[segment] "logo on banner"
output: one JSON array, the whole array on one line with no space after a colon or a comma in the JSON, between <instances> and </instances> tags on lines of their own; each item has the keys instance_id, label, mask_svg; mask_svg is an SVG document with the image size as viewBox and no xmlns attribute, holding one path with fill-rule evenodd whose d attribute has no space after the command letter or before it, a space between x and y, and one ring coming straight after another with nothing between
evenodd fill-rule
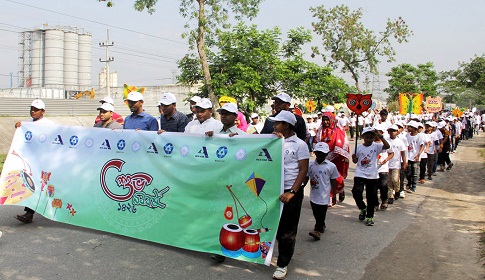
<instances>
[{"instance_id":1,"label":"logo on banner","mask_svg":"<svg viewBox=\"0 0 485 280\"><path fill-rule=\"evenodd\" d=\"M85 147L87 148L91 148L94 144L94 140L90 137L88 137L84 142Z\"/></svg>"},{"instance_id":2,"label":"logo on banner","mask_svg":"<svg viewBox=\"0 0 485 280\"><path fill-rule=\"evenodd\" d=\"M140 142L136 141L131 145L131 147L132 151L136 153L137 152L141 149L141 145Z\"/></svg>"},{"instance_id":3,"label":"logo on banner","mask_svg":"<svg viewBox=\"0 0 485 280\"><path fill-rule=\"evenodd\" d=\"M71 136L69 141L71 146L75 146L77 145L79 140L77 136L76 135L72 135L74 136Z\"/></svg>"},{"instance_id":4,"label":"logo on banner","mask_svg":"<svg viewBox=\"0 0 485 280\"><path fill-rule=\"evenodd\" d=\"M256 160L259 161L272 161L271 155L270 154L266 148L262 148L262 150L260 151Z\"/></svg>"},{"instance_id":5,"label":"logo on banner","mask_svg":"<svg viewBox=\"0 0 485 280\"><path fill-rule=\"evenodd\" d=\"M31 131L27 131L25 134L25 138L27 141L31 141L32 137L32 132Z\"/></svg>"},{"instance_id":6,"label":"logo on banner","mask_svg":"<svg viewBox=\"0 0 485 280\"><path fill-rule=\"evenodd\" d=\"M243 148L241 148L236 151L235 156L236 160L239 160L240 161L245 159L247 154L246 150Z\"/></svg>"},{"instance_id":7,"label":"logo on banner","mask_svg":"<svg viewBox=\"0 0 485 280\"><path fill-rule=\"evenodd\" d=\"M153 153L158 154L158 150L155 144L154 143L150 143L152 144L148 147L147 153Z\"/></svg>"},{"instance_id":8,"label":"logo on banner","mask_svg":"<svg viewBox=\"0 0 485 280\"><path fill-rule=\"evenodd\" d=\"M117 143L117 148L120 152L121 151L125 148L126 144L126 143L124 139L120 139Z\"/></svg>"},{"instance_id":9,"label":"logo on banner","mask_svg":"<svg viewBox=\"0 0 485 280\"><path fill-rule=\"evenodd\" d=\"M102 142L104 143L101 144L100 149L111 150L111 147L109 142L108 139L104 139L106 140Z\"/></svg>"},{"instance_id":10,"label":"logo on banner","mask_svg":"<svg viewBox=\"0 0 485 280\"><path fill-rule=\"evenodd\" d=\"M165 153L165 154L169 155L172 154L174 148L172 143L168 143L164 145L163 149Z\"/></svg>"},{"instance_id":11,"label":"logo on banner","mask_svg":"<svg viewBox=\"0 0 485 280\"><path fill-rule=\"evenodd\" d=\"M208 154L207 149L204 145L199 151L195 157L202 158L209 158Z\"/></svg>"},{"instance_id":12,"label":"logo on banner","mask_svg":"<svg viewBox=\"0 0 485 280\"><path fill-rule=\"evenodd\" d=\"M216 154L217 158L221 159L225 157L227 155L228 151L227 147L226 146L222 146L217 149Z\"/></svg>"},{"instance_id":13,"label":"logo on banner","mask_svg":"<svg viewBox=\"0 0 485 280\"><path fill-rule=\"evenodd\" d=\"M39 142L44 143L47 139L47 135L43 133L41 134L40 134L38 138Z\"/></svg>"},{"instance_id":14,"label":"logo on banner","mask_svg":"<svg viewBox=\"0 0 485 280\"><path fill-rule=\"evenodd\" d=\"M57 135L57 136L52 143L53 144L58 144L63 145L63 141L61 136L59 135Z\"/></svg>"},{"instance_id":15,"label":"logo on banner","mask_svg":"<svg viewBox=\"0 0 485 280\"><path fill-rule=\"evenodd\" d=\"M187 145L183 145L182 147L181 145L180 151L180 155L181 153L182 157L186 157L189 154L190 150L189 146Z\"/></svg>"}]
</instances>

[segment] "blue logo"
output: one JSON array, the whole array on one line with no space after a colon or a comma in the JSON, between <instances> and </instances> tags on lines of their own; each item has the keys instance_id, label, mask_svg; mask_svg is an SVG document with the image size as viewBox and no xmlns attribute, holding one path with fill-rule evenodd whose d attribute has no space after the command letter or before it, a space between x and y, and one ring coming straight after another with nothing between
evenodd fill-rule
<instances>
[{"instance_id":1,"label":"blue logo","mask_svg":"<svg viewBox=\"0 0 485 280\"><path fill-rule=\"evenodd\" d=\"M265 148L263 148L261 152L258 154L258 158L255 160L260 161L272 161L272 159L267 149Z\"/></svg>"},{"instance_id":2,"label":"blue logo","mask_svg":"<svg viewBox=\"0 0 485 280\"><path fill-rule=\"evenodd\" d=\"M110 144L108 140L109 139L105 139L105 140L102 144L100 148L101 149L105 149L110 150L111 148Z\"/></svg>"},{"instance_id":3,"label":"blue logo","mask_svg":"<svg viewBox=\"0 0 485 280\"><path fill-rule=\"evenodd\" d=\"M243 148L241 148L237 150L235 154L235 158L240 161L245 159L247 154L246 150Z\"/></svg>"},{"instance_id":4,"label":"blue logo","mask_svg":"<svg viewBox=\"0 0 485 280\"><path fill-rule=\"evenodd\" d=\"M25 134L25 138L28 142L29 141L32 139L32 132L31 131L27 131Z\"/></svg>"},{"instance_id":5,"label":"blue logo","mask_svg":"<svg viewBox=\"0 0 485 280\"><path fill-rule=\"evenodd\" d=\"M174 148L172 143L168 143L164 145L163 149L165 153L165 154L169 155L172 154Z\"/></svg>"},{"instance_id":6,"label":"blue logo","mask_svg":"<svg viewBox=\"0 0 485 280\"><path fill-rule=\"evenodd\" d=\"M180 147L180 152L183 157L185 157L189 154L190 150L189 146L188 145L184 145Z\"/></svg>"},{"instance_id":7,"label":"blue logo","mask_svg":"<svg viewBox=\"0 0 485 280\"><path fill-rule=\"evenodd\" d=\"M52 143L53 144L58 144L63 145L63 141L61 136L59 135L57 135L57 136Z\"/></svg>"},{"instance_id":8,"label":"blue logo","mask_svg":"<svg viewBox=\"0 0 485 280\"><path fill-rule=\"evenodd\" d=\"M77 145L79 140L77 136L75 135L73 136L71 136L70 141L69 141L71 145L71 146L75 146Z\"/></svg>"},{"instance_id":9,"label":"blue logo","mask_svg":"<svg viewBox=\"0 0 485 280\"><path fill-rule=\"evenodd\" d=\"M126 143L124 139L120 139L117 143L117 147L119 151L120 149L120 151L124 149L126 145Z\"/></svg>"},{"instance_id":10,"label":"blue logo","mask_svg":"<svg viewBox=\"0 0 485 280\"><path fill-rule=\"evenodd\" d=\"M222 146L217 149L216 154L217 158L221 159L225 157L227 155L228 151L227 147L226 146Z\"/></svg>"},{"instance_id":11,"label":"blue logo","mask_svg":"<svg viewBox=\"0 0 485 280\"><path fill-rule=\"evenodd\" d=\"M136 141L132 143L131 148L133 152L137 152L141 149L141 145L140 142Z\"/></svg>"},{"instance_id":12,"label":"blue logo","mask_svg":"<svg viewBox=\"0 0 485 280\"><path fill-rule=\"evenodd\" d=\"M153 143L152 142L147 151L147 153L153 153L158 154L158 150L155 144Z\"/></svg>"},{"instance_id":13,"label":"blue logo","mask_svg":"<svg viewBox=\"0 0 485 280\"><path fill-rule=\"evenodd\" d=\"M203 145L202 150L201 148L196 156L195 154L195 157L204 158L209 158L207 150L208 149L204 146Z\"/></svg>"}]
</instances>

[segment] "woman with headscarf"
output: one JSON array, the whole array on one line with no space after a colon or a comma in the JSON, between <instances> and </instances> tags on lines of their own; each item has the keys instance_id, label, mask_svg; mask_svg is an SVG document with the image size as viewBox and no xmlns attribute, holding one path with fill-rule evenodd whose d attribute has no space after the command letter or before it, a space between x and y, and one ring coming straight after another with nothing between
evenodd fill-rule
<instances>
[{"instance_id":1,"label":"woman with headscarf","mask_svg":"<svg viewBox=\"0 0 485 280\"><path fill-rule=\"evenodd\" d=\"M313 143L323 142L327 143L330 149L330 153L327 157L328 160L335 164L341 177L337 179L337 191L339 194L339 201L341 202L345 199L344 186L344 180L347 176L349 167L349 160L351 157L350 152L349 141L344 128L340 126L335 116L332 112L327 111L323 113L321 125L318 129L315 137ZM332 205L336 203L336 193L331 194L332 200Z\"/></svg>"}]
</instances>

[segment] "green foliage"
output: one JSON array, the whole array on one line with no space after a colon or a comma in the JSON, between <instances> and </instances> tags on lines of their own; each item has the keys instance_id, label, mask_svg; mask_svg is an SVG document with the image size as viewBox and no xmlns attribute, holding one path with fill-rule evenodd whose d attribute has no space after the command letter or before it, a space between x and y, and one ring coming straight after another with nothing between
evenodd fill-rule
<instances>
[{"instance_id":1,"label":"green foliage","mask_svg":"<svg viewBox=\"0 0 485 280\"><path fill-rule=\"evenodd\" d=\"M3 166L7 156L7 154L0 154L0 174L3 169Z\"/></svg>"},{"instance_id":2,"label":"green foliage","mask_svg":"<svg viewBox=\"0 0 485 280\"><path fill-rule=\"evenodd\" d=\"M401 64L392 68L390 72L385 75L390 77L389 82L389 87L383 90L388 93L389 93L388 102L397 101L399 93L418 93L423 92L427 96L437 96L437 83L439 79L437 72L434 69L434 65L430 62L423 64L418 64L417 67L407 64Z\"/></svg>"},{"instance_id":3,"label":"green foliage","mask_svg":"<svg viewBox=\"0 0 485 280\"><path fill-rule=\"evenodd\" d=\"M318 47L313 47L314 53L322 55L324 61L328 61L329 66L336 69L342 64L341 72L350 72L355 82L356 88L360 91L359 84L360 72L370 71L372 73L377 74L377 66L379 62L379 57L383 57L389 62L394 61L395 52L390 40L392 36L398 43L407 42L412 33L403 19L399 17L395 20L387 19L386 30L379 32L377 36L373 31L368 29L362 24L361 19L363 14L361 8L355 11L351 11L347 6L343 5L328 9L322 5L315 8L310 9L317 21L312 23L313 28L315 33L322 36L322 45L325 52L320 52Z\"/></svg>"}]
</instances>

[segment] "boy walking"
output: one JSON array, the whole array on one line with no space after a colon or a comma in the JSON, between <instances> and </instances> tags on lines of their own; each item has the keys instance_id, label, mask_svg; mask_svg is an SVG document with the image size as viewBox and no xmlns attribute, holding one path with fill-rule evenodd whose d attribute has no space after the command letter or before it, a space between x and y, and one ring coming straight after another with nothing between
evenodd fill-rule
<instances>
[{"instance_id":1,"label":"boy walking","mask_svg":"<svg viewBox=\"0 0 485 280\"><path fill-rule=\"evenodd\" d=\"M394 154L394 156L389 161L388 191L388 204L393 204L394 200L400 199L400 179L401 167L405 170L408 164L407 161L407 151L406 147L404 143L401 139L397 138L398 131L399 129L397 125L393 125L388 128L389 139L388 141Z\"/></svg>"},{"instance_id":2,"label":"boy walking","mask_svg":"<svg viewBox=\"0 0 485 280\"><path fill-rule=\"evenodd\" d=\"M314 151L316 158L310 165L308 175L304 184L304 185L310 180L311 189L310 192L310 202L312 209L313 215L316 221L313 231L308 233L316 240L320 240L321 236L324 232L326 227L325 222L327 210L330 203L330 191L335 194L337 184L336 179L340 176L337 169L336 165L326 159L326 158L330 151L328 144L324 142L318 142L315 146L313 151Z\"/></svg>"},{"instance_id":3,"label":"boy walking","mask_svg":"<svg viewBox=\"0 0 485 280\"><path fill-rule=\"evenodd\" d=\"M353 197L359 210L359 220L365 220L365 224L368 226L374 226L374 207L377 203L376 198L376 194L379 175L378 176L377 158L380 152L384 149L389 149L390 145L380 132L377 132L373 127L367 127L362 131L362 136L364 143L358 145L356 150L352 156L353 163L357 163L357 166L355 170L354 185L352 191ZM364 188L365 186L367 206L363 199L363 194ZM379 143L374 141L377 136L383 141Z\"/></svg>"}]
</instances>

